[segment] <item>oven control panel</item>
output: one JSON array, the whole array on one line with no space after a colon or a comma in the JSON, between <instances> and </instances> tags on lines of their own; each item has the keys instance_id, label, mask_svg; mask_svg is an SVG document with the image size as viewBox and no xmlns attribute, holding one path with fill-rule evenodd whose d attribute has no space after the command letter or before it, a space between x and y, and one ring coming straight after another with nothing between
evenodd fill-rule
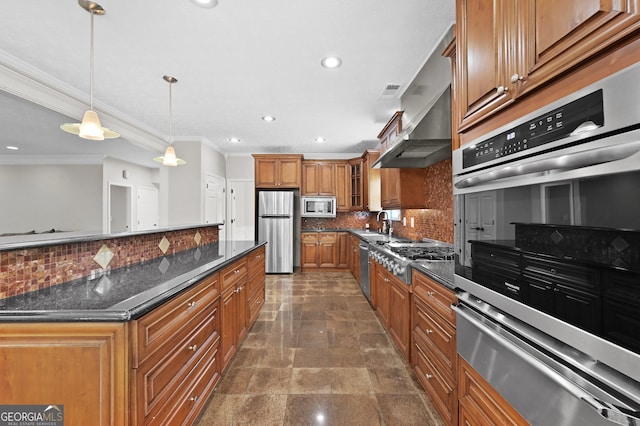
<instances>
[{"instance_id":1,"label":"oven control panel","mask_svg":"<svg viewBox=\"0 0 640 426\"><path fill-rule=\"evenodd\" d=\"M481 164L500 158L507 158L527 150L557 141L568 136L584 123L592 122L596 126L601 127L604 123L603 100L603 91L600 89L592 93L523 123L515 127L476 144L463 150L463 169Z\"/></svg>"}]
</instances>

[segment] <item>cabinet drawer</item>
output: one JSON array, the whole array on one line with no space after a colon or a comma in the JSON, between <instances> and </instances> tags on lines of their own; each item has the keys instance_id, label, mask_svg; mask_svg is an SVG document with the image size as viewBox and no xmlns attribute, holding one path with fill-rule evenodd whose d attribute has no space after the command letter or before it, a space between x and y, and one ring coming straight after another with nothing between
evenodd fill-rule
<instances>
[{"instance_id":1,"label":"cabinet drawer","mask_svg":"<svg viewBox=\"0 0 640 426\"><path fill-rule=\"evenodd\" d=\"M132 323L132 368L136 368L162 346L166 344L170 346L183 339L191 330L183 326L188 322L199 315L207 309L211 310L211 304L219 295L219 285L218 274L216 273L204 279L192 289L188 290Z\"/></svg>"},{"instance_id":2,"label":"cabinet drawer","mask_svg":"<svg viewBox=\"0 0 640 426\"><path fill-rule=\"evenodd\" d=\"M440 413L445 421L445 424L451 424L455 413L457 409L457 401L455 385L453 379L447 375L442 375L434 366L424 352L417 346L415 346L414 372L431 398L436 408Z\"/></svg>"},{"instance_id":3,"label":"cabinet drawer","mask_svg":"<svg viewBox=\"0 0 640 426\"><path fill-rule=\"evenodd\" d=\"M521 257L520 253L512 250L507 250L486 246L480 246L476 244L472 244L472 258L474 262L480 262L493 264L497 267L519 271L520 267Z\"/></svg>"},{"instance_id":4,"label":"cabinet drawer","mask_svg":"<svg viewBox=\"0 0 640 426\"><path fill-rule=\"evenodd\" d=\"M523 258L523 272L526 274L549 280L556 282L562 281L563 284L590 291L595 292L599 291L599 275L597 270L586 266L572 265L567 263L524 255Z\"/></svg>"},{"instance_id":5,"label":"cabinet drawer","mask_svg":"<svg viewBox=\"0 0 640 426\"><path fill-rule=\"evenodd\" d=\"M249 312L250 324L252 324L257 318L261 309L264 304L265 298L265 293L264 289L251 296L248 300Z\"/></svg>"},{"instance_id":6,"label":"cabinet drawer","mask_svg":"<svg viewBox=\"0 0 640 426\"><path fill-rule=\"evenodd\" d=\"M313 244L318 242L318 233L316 232L305 232L301 234L301 238L303 243Z\"/></svg>"},{"instance_id":7,"label":"cabinet drawer","mask_svg":"<svg viewBox=\"0 0 640 426\"><path fill-rule=\"evenodd\" d=\"M248 273L250 277L255 275L259 273L265 269L265 247L263 246L250 253L247 257L247 263Z\"/></svg>"},{"instance_id":8,"label":"cabinet drawer","mask_svg":"<svg viewBox=\"0 0 640 426\"><path fill-rule=\"evenodd\" d=\"M138 419L142 425L154 417L165 417L157 415L167 406L174 405L169 402L178 392L180 387L184 385L195 366L199 361L214 345L218 344L220 338L218 312L219 301L217 302L213 312L200 323L195 326L195 330L174 347L167 348L166 352L160 351L150 358L134 372L135 378L134 385Z\"/></svg>"},{"instance_id":9,"label":"cabinet drawer","mask_svg":"<svg viewBox=\"0 0 640 426\"><path fill-rule=\"evenodd\" d=\"M235 286L236 283L242 279L247 276L247 263L246 258L244 258L238 261L237 261L225 268L220 272L220 280L221 282L220 291L223 292L229 288Z\"/></svg>"},{"instance_id":10,"label":"cabinet drawer","mask_svg":"<svg viewBox=\"0 0 640 426\"><path fill-rule=\"evenodd\" d=\"M418 343L418 338L428 343L435 351L440 356L440 360L452 375L456 372L454 370L456 355L456 349L455 330L450 324L439 317L431 313L429 308L419 300L414 300L414 336L417 336L416 343Z\"/></svg>"},{"instance_id":11,"label":"cabinet drawer","mask_svg":"<svg viewBox=\"0 0 640 426\"><path fill-rule=\"evenodd\" d=\"M412 282L414 297L418 297L424 303L455 327L455 312L451 309L451 305L457 303L457 298L455 293L417 271L413 271L412 278Z\"/></svg>"},{"instance_id":12,"label":"cabinet drawer","mask_svg":"<svg viewBox=\"0 0 640 426\"><path fill-rule=\"evenodd\" d=\"M198 362L191 372L180 392L176 393L174 397L166 407L166 411L157 416L158 422L151 422L151 424L164 424L168 425L179 424L192 424L207 401L219 379L221 374L219 356L219 344L214 344L203 356Z\"/></svg>"},{"instance_id":13,"label":"cabinet drawer","mask_svg":"<svg viewBox=\"0 0 640 426\"><path fill-rule=\"evenodd\" d=\"M264 290L265 286L265 274L259 274L252 277L250 276L247 283L247 291L248 297L257 293L261 290Z\"/></svg>"},{"instance_id":14,"label":"cabinet drawer","mask_svg":"<svg viewBox=\"0 0 640 426\"><path fill-rule=\"evenodd\" d=\"M333 232L321 232L317 235L319 235L319 239L320 243L335 243L337 240L337 233Z\"/></svg>"}]
</instances>

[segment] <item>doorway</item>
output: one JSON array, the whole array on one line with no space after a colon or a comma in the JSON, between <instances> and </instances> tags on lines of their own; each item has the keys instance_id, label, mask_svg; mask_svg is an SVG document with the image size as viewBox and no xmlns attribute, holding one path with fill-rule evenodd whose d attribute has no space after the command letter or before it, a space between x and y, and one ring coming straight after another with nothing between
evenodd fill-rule
<instances>
[{"instance_id":1,"label":"doorway","mask_svg":"<svg viewBox=\"0 0 640 426\"><path fill-rule=\"evenodd\" d=\"M129 186L110 184L109 187L109 219L107 233L116 233L127 232L131 230L131 187Z\"/></svg>"}]
</instances>

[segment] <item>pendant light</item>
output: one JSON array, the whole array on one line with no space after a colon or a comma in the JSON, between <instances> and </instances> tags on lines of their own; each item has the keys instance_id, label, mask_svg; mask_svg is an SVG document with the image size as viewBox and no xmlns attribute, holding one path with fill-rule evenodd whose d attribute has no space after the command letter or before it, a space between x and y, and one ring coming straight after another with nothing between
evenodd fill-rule
<instances>
[{"instance_id":1,"label":"pendant light","mask_svg":"<svg viewBox=\"0 0 640 426\"><path fill-rule=\"evenodd\" d=\"M83 8L88 11L91 15L90 48L90 109L85 112L81 123L65 123L59 127L66 132L78 135L82 138L93 140L101 140L115 138L121 136L116 132L101 126L97 113L93 109L93 82L94 60L94 15L104 15L106 12L100 5L91 1L83 0L78 0L78 4Z\"/></svg>"},{"instance_id":2,"label":"pendant light","mask_svg":"<svg viewBox=\"0 0 640 426\"><path fill-rule=\"evenodd\" d=\"M178 80L174 77L166 75L162 78L169 83L169 145L166 150L164 156L155 157L154 160L163 164L167 166L174 166L183 165L187 162L177 157L174 149L172 145L173 140L172 137L172 84L177 82Z\"/></svg>"}]
</instances>

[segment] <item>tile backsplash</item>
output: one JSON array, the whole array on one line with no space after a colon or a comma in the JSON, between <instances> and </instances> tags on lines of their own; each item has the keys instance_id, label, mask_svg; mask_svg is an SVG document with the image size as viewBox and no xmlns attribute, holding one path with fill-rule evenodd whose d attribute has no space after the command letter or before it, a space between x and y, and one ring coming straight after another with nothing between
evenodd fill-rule
<instances>
[{"instance_id":1,"label":"tile backsplash","mask_svg":"<svg viewBox=\"0 0 640 426\"><path fill-rule=\"evenodd\" d=\"M98 273L102 273L103 269L94 258L105 245L112 253L109 257L107 269L116 269L177 252L218 241L218 226L205 226L179 230L102 239L94 241L79 242L15 250L0 251L0 299L17 295L52 286ZM161 251L159 244L165 237L169 244L166 254Z\"/></svg>"}]
</instances>

